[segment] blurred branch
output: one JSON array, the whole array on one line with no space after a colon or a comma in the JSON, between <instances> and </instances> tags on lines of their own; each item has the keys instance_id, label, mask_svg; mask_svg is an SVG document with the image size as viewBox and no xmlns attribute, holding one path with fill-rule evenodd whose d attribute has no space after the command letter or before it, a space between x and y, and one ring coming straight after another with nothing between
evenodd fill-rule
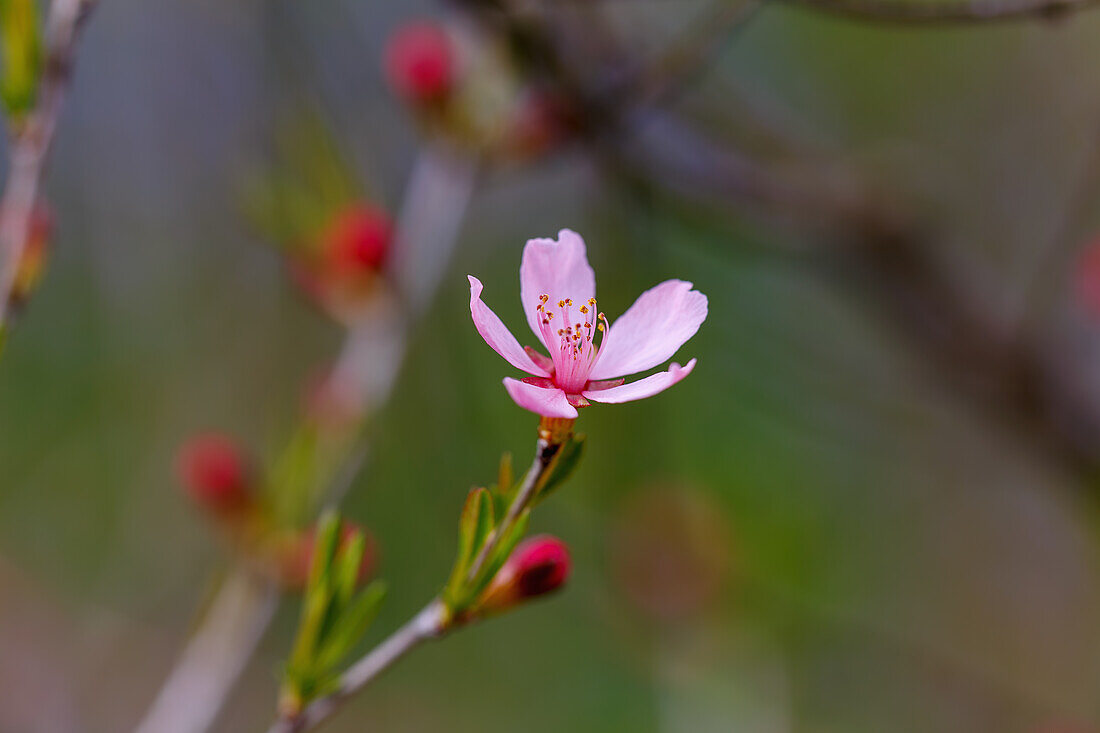
<instances>
[{"instance_id":1,"label":"blurred branch","mask_svg":"<svg viewBox=\"0 0 1100 733\"><path fill-rule=\"evenodd\" d=\"M392 389L407 347L409 330L428 305L453 250L476 182L477 161L440 147L429 147L420 154L407 187L397 226L396 250L401 253L391 275L402 293L405 307L403 318L369 317L349 329L332 374L349 381L361 401L364 419L385 402ZM234 601L238 591L228 582L219 592L143 722L137 728L138 733L203 733L213 722L254 648L256 643L270 621L272 611L255 596L251 604ZM365 441L350 450L330 492L329 501L337 504L365 463L368 447ZM236 629L238 637L219 654L208 653L212 638L229 626ZM234 571L234 576L248 575L244 567ZM208 682L208 678L219 681L216 687Z\"/></svg>"},{"instance_id":2,"label":"blurred branch","mask_svg":"<svg viewBox=\"0 0 1100 733\"><path fill-rule=\"evenodd\" d=\"M741 0L735 3L728 0L715 0L704 13L693 21L687 29L656 59L644 65L613 93L632 104L652 106L667 104L679 93L687 89L693 79L712 63L737 30L747 25L764 5L764 0Z\"/></svg>"},{"instance_id":3,"label":"blurred branch","mask_svg":"<svg viewBox=\"0 0 1100 733\"><path fill-rule=\"evenodd\" d=\"M274 583L238 566L223 582L201 625L193 635L146 716L136 729L136 733L189 733L206 730L214 721L235 681L251 656L276 608L278 594Z\"/></svg>"},{"instance_id":4,"label":"blurred branch","mask_svg":"<svg viewBox=\"0 0 1100 733\"><path fill-rule=\"evenodd\" d=\"M508 14L508 0L460 0L490 31L502 34L511 45L525 50L518 58L533 75L559 74L559 88L570 97L581 121L579 132L599 156L626 174L689 201L709 203L726 212L737 204L768 219L810 229L831 244L822 250L824 261L851 284L870 286L878 309L890 315L945 383L1023 436L1042 452L1090 477L1100 468L1100 398L1090 393L1085 376L1069 368L1031 334L1017 333L979 297L952 278L949 269L930 251L931 234L924 221L900 201L847 171L803 167L782 171L714 142L688 128L682 121L651 106L623 100L609 106L586 80L599 85L599 74L590 69L583 75L571 69L553 31L532 15ZM897 21L938 22L1044 17L1093 6L1100 0L985 0L937 5L863 0L782 0L858 17Z\"/></svg>"},{"instance_id":5,"label":"blurred branch","mask_svg":"<svg viewBox=\"0 0 1100 733\"><path fill-rule=\"evenodd\" d=\"M24 248L30 234L31 224L62 104L72 76L74 50L79 33L96 0L53 0L46 23L45 63L35 107L24 123L14 128L8 175L0 205L0 348L10 305L10 297Z\"/></svg>"},{"instance_id":6,"label":"blurred branch","mask_svg":"<svg viewBox=\"0 0 1100 733\"><path fill-rule=\"evenodd\" d=\"M809 176L784 177L710 142L668 118L622 151L620 160L634 174L643 176L648 184L696 202L709 202L727 209L732 204L752 204L772 218L811 227L830 244L815 255L825 271L873 300L876 311L890 316L939 377L961 396L1004 422L1043 453L1089 477L1100 468L1100 400L1088 389L1087 376L1072 369L1031 332L1018 332L971 289L956 280L930 249L932 234L919 218L892 203L886 196L856 182Z\"/></svg>"},{"instance_id":7,"label":"blurred branch","mask_svg":"<svg viewBox=\"0 0 1100 733\"><path fill-rule=\"evenodd\" d=\"M882 2L875 0L777 0L858 20L907 25L927 25L1026 20L1053 20L1098 5L1098 0L969 0L965 2L911 2L907 0L889 0Z\"/></svg>"}]
</instances>

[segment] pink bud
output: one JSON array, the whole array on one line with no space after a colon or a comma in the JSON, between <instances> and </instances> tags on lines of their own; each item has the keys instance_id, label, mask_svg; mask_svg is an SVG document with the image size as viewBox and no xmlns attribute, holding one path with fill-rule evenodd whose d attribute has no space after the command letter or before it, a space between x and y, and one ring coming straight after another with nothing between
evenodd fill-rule
<instances>
[{"instance_id":1,"label":"pink bud","mask_svg":"<svg viewBox=\"0 0 1100 733\"><path fill-rule=\"evenodd\" d=\"M206 434L193 437L180 448L177 457L177 471L190 497L202 507L221 513L237 511L247 505L251 500L249 471L238 445L229 437L217 434Z\"/></svg>"},{"instance_id":2,"label":"pink bud","mask_svg":"<svg viewBox=\"0 0 1100 733\"><path fill-rule=\"evenodd\" d=\"M399 28L389 38L385 51L384 62L387 78L392 87L402 96L418 104L428 103L440 100L450 92L454 82L455 70L455 55L453 45L446 31L437 23L430 21L416 21Z\"/></svg>"},{"instance_id":3,"label":"pink bud","mask_svg":"<svg viewBox=\"0 0 1100 733\"><path fill-rule=\"evenodd\" d=\"M1093 317L1100 318L1100 238L1097 238L1083 250L1078 260L1076 276L1076 285L1077 295Z\"/></svg>"},{"instance_id":4,"label":"pink bud","mask_svg":"<svg viewBox=\"0 0 1100 733\"><path fill-rule=\"evenodd\" d=\"M13 306L18 307L25 303L41 279L44 270L53 228L53 216L50 209L43 203L39 203L32 212L28 224L28 237L20 256L10 294L10 300Z\"/></svg>"},{"instance_id":5,"label":"pink bud","mask_svg":"<svg viewBox=\"0 0 1100 733\"><path fill-rule=\"evenodd\" d=\"M528 539L518 545L476 605L476 612L481 613L505 610L525 600L555 591L565 583L571 570L571 558L567 547L561 540L549 535L540 535Z\"/></svg>"},{"instance_id":6,"label":"pink bud","mask_svg":"<svg viewBox=\"0 0 1100 733\"><path fill-rule=\"evenodd\" d=\"M384 263L389 253L393 228L389 216L381 209L365 204L358 204L346 208L337 214L322 235L322 243L330 264L339 274L352 274L377 271Z\"/></svg>"}]
</instances>

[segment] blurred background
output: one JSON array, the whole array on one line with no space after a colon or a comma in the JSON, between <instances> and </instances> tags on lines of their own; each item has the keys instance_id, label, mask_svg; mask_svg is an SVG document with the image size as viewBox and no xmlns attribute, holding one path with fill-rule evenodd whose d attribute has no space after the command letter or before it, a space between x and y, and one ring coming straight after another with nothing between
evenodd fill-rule
<instances>
[{"instance_id":1,"label":"blurred background","mask_svg":"<svg viewBox=\"0 0 1100 733\"><path fill-rule=\"evenodd\" d=\"M530 36L512 35L474 2L112 0L97 7L84 35L46 189L54 217L53 253L44 282L17 322L0 366L0 732L121 731L135 727L169 673L233 555L174 475L176 449L193 433L215 430L235 435L262 463L277 456L298 423L305 386L337 357L347 330L289 277L277 176L293 178L303 162L341 173L395 219L424 155L461 159L471 196L442 194L457 219L453 257L442 251L424 314L407 327L407 352L388 396L371 405L369 457L348 487L343 511L373 534L390 594L366 641L378 641L438 591L452 563L457 515L468 488L493 481L502 451L528 462L537 419L509 401L499 381L514 372L479 339L468 316L468 272L485 282L485 299L518 336L525 331L516 293L523 242L571 227L586 237L602 307L613 321L641 291L671 276L690 280L710 298L710 317L676 359L699 358L692 377L653 400L581 411L588 452L572 480L534 515L532 530L557 534L572 547L575 573L562 593L418 650L358 697L325 730L692 733L965 732L1088 733L1100 723L1100 569L1097 556L1100 430L1100 259L1086 257L1100 225L1100 11L1001 23L911 27L844 17L775 1L759 7L677 0L565 0L522 4L516 16L545 32L568 71L554 68ZM395 93L383 60L388 40L411 19L444 23L465 60L492 49L504 62L463 62L466 128ZM286 596L213 729L262 730L269 720L299 606ZM510 157L486 153L497 113L531 78L547 78L573 93L548 140ZM425 221L438 213L431 197L407 213L399 221ZM687 128L723 154L692 148Z\"/></svg>"}]
</instances>

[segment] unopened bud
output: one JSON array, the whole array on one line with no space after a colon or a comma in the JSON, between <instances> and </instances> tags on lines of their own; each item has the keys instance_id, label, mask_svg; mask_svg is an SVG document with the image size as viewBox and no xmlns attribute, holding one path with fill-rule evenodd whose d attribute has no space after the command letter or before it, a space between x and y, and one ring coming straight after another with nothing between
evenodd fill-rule
<instances>
[{"instance_id":1,"label":"unopened bud","mask_svg":"<svg viewBox=\"0 0 1100 733\"><path fill-rule=\"evenodd\" d=\"M385 72L390 85L403 97L417 104L427 104L442 101L452 90L456 73L456 66L454 45L446 31L437 23L430 21L415 21L396 30L388 40L384 57Z\"/></svg>"},{"instance_id":2,"label":"unopened bud","mask_svg":"<svg viewBox=\"0 0 1100 733\"><path fill-rule=\"evenodd\" d=\"M53 225L53 217L48 207L40 203L32 212L28 224L27 239L21 252L10 293L11 306L18 308L24 305L41 280L45 267Z\"/></svg>"},{"instance_id":3,"label":"unopened bud","mask_svg":"<svg viewBox=\"0 0 1100 733\"><path fill-rule=\"evenodd\" d=\"M1077 296L1093 318L1100 318L1100 237L1098 237L1083 250L1077 262L1075 277Z\"/></svg>"},{"instance_id":4,"label":"unopened bud","mask_svg":"<svg viewBox=\"0 0 1100 733\"><path fill-rule=\"evenodd\" d=\"M384 263L389 253L393 230L391 219L384 210L368 205L360 204L345 208L334 217L322 236L323 247L330 265L338 274L355 274L378 271Z\"/></svg>"},{"instance_id":5,"label":"unopened bud","mask_svg":"<svg viewBox=\"0 0 1100 733\"><path fill-rule=\"evenodd\" d=\"M510 608L526 600L553 592L565 583L570 573L571 561L567 546L561 540L549 535L540 535L526 540L517 546L475 606L475 614L496 613Z\"/></svg>"},{"instance_id":6,"label":"unopened bud","mask_svg":"<svg viewBox=\"0 0 1100 733\"><path fill-rule=\"evenodd\" d=\"M202 507L220 514L238 513L252 502L250 470L239 446L231 438L217 434L206 434L193 437L182 446L177 457L177 471L189 496Z\"/></svg>"}]
</instances>

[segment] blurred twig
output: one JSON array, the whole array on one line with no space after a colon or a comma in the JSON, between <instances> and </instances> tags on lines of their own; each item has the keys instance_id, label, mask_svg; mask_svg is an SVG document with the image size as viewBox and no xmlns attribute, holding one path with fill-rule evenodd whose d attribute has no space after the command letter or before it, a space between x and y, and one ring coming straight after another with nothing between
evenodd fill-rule
<instances>
[{"instance_id":1,"label":"blurred twig","mask_svg":"<svg viewBox=\"0 0 1100 733\"><path fill-rule=\"evenodd\" d=\"M332 373L352 385L351 393L358 396L365 417L379 407L390 394L408 344L409 330L428 305L453 250L476 181L477 161L440 147L429 147L419 156L407 187L397 226L396 250L404 252L396 260L392 274L405 303L401 318L368 318L350 329ZM152 708L137 729L138 733L201 733L211 726L256 643L270 621L271 611L258 593L247 603L234 603L235 590L228 584L223 587L188 644ZM337 503L364 465L368 448L365 442L352 447L330 491L329 502ZM235 638L226 642L221 654L206 654L211 636L229 625L238 630ZM205 682L208 677L220 681L217 687ZM248 574L243 568L234 571L234 576ZM270 581L251 580L255 583L266 583L271 594Z\"/></svg>"},{"instance_id":2,"label":"blurred twig","mask_svg":"<svg viewBox=\"0 0 1100 733\"><path fill-rule=\"evenodd\" d=\"M1026 20L1051 20L1096 6L1099 0L968 0L964 2L932 2L900 0L776 0L858 20L905 25L931 25Z\"/></svg>"},{"instance_id":3,"label":"blurred twig","mask_svg":"<svg viewBox=\"0 0 1100 733\"><path fill-rule=\"evenodd\" d=\"M146 716L136 729L136 733L190 733L207 730L214 721L235 681L243 669L261 637L277 605L277 591L273 582L238 566L223 582L201 625L194 633Z\"/></svg>"},{"instance_id":4,"label":"blurred twig","mask_svg":"<svg viewBox=\"0 0 1100 733\"><path fill-rule=\"evenodd\" d=\"M0 346L7 320L10 298L24 247L29 237L31 224L62 104L71 79L75 46L80 30L97 0L52 0L46 23L45 62L35 107L24 123L14 128L8 175L0 205Z\"/></svg>"}]
</instances>

